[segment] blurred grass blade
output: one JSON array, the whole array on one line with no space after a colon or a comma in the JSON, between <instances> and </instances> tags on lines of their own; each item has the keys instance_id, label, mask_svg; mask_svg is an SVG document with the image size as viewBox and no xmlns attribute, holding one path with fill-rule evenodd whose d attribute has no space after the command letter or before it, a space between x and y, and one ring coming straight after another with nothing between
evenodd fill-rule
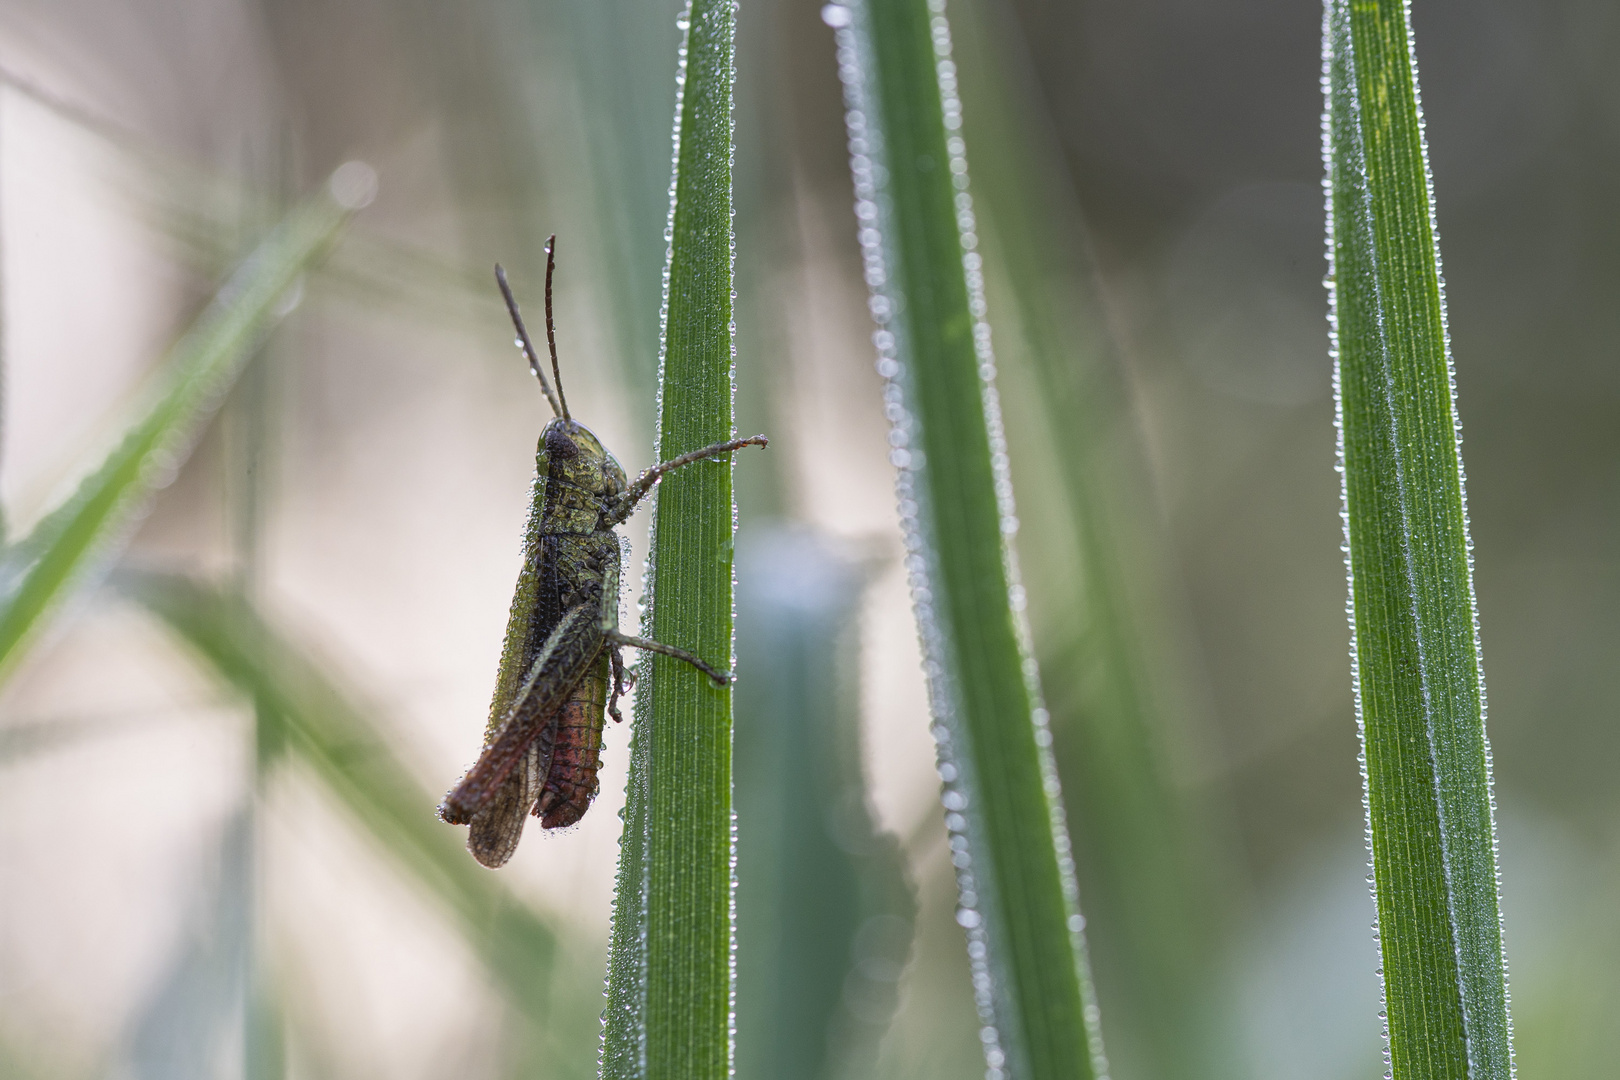
<instances>
[{"instance_id":1,"label":"blurred grass blade","mask_svg":"<svg viewBox=\"0 0 1620 1080\"><path fill-rule=\"evenodd\" d=\"M989 295L998 312L996 346L1016 489L1065 509L1078 561L1031 596L1031 617L1043 631L1036 644L1087 915L1107 932L1088 941L1099 995L1108 1013L1110 1061L1133 1076L1213 1075L1216 1055L1233 1056L1226 1025L1213 1022L1208 1007L1231 868L1239 864L1205 798L1173 780L1172 760L1186 754L1188 695L1177 676L1187 663L1173 644L1188 635L1171 630L1185 618L1159 583L1172 578L1133 407L1103 315L1085 222L1010 0L967 0L952 5L956 59L965 100L963 134L974 149L973 190Z\"/></svg>"},{"instance_id":2,"label":"blurred grass blade","mask_svg":"<svg viewBox=\"0 0 1620 1080\"><path fill-rule=\"evenodd\" d=\"M217 1073L219 1060L240 1031L243 988L250 963L253 903L250 895L255 842L251 812L240 809L227 820L218 840L216 862L206 866L194 888L197 894L167 966L134 1015L126 1039L124 1070L136 1080L206 1080Z\"/></svg>"},{"instance_id":3,"label":"blurred grass blade","mask_svg":"<svg viewBox=\"0 0 1620 1080\"><path fill-rule=\"evenodd\" d=\"M868 569L813 531L745 526L738 539L738 663L748 674L736 687L736 799L739 849L737 1055L739 1076L801 1080L872 1075L879 1041L887 1031L898 1001L898 979L909 957L917 908L900 844L894 834L880 831L868 802L860 739L858 621Z\"/></svg>"},{"instance_id":4,"label":"blurred grass blade","mask_svg":"<svg viewBox=\"0 0 1620 1080\"><path fill-rule=\"evenodd\" d=\"M454 916L464 935L516 1006L542 1019L555 943L551 929L506 891L498 879L476 867L452 833L441 826L433 811L438 799L415 782L389 751L382 735L321 671L266 623L247 602L234 593L217 591L178 576L128 572L117 575L117 586L157 615L223 678L256 703L262 726L276 725L283 751L301 760L393 859Z\"/></svg>"},{"instance_id":5,"label":"blurred grass blade","mask_svg":"<svg viewBox=\"0 0 1620 1080\"><path fill-rule=\"evenodd\" d=\"M1106 1069L1085 957L1076 886L1044 708L1014 595L1022 596L1008 542L1015 525L984 302L949 33L941 0L878 0L825 8L825 18L837 27L861 239L889 411L915 609L924 643L946 806L958 873L960 923L967 931L989 1075L1041 1078L1102 1076Z\"/></svg>"},{"instance_id":6,"label":"blurred grass blade","mask_svg":"<svg viewBox=\"0 0 1620 1080\"><path fill-rule=\"evenodd\" d=\"M613 310L634 419L653 426L657 384L656 317L664 250L661 228L668 210L669 157L664 137L669 128L678 37L666 7L635 0L596 0L586 3L546 1L567 30L571 62L590 133L586 148L603 264L612 289Z\"/></svg>"},{"instance_id":7,"label":"blurred grass blade","mask_svg":"<svg viewBox=\"0 0 1620 1080\"><path fill-rule=\"evenodd\" d=\"M67 716L57 718L0 725L0 766L9 765L89 739L101 737L120 730L126 721L109 717Z\"/></svg>"},{"instance_id":8,"label":"blurred grass blade","mask_svg":"<svg viewBox=\"0 0 1620 1080\"><path fill-rule=\"evenodd\" d=\"M1507 1080L1513 1072L1482 681L1454 390L1413 49L1406 5L1398 0L1328 0L1323 50L1328 99L1324 133L1330 195L1328 226L1336 357L1336 380L1357 700L1392 1074L1396 1079L1467 1076L1473 1080Z\"/></svg>"},{"instance_id":9,"label":"blurred grass blade","mask_svg":"<svg viewBox=\"0 0 1620 1080\"><path fill-rule=\"evenodd\" d=\"M29 535L0 555L0 673L10 668L27 636L41 624L54 604L112 558L152 491L171 480L271 322L279 316L277 305L300 275L324 257L355 204L344 206L324 192L291 212L235 271L171 352L154 403L95 472L88 476L69 499L46 515Z\"/></svg>"},{"instance_id":10,"label":"blurred grass blade","mask_svg":"<svg viewBox=\"0 0 1620 1080\"><path fill-rule=\"evenodd\" d=\"M709 1078L727 1076L731 1066L732 952L731 696L688 665L659 655L642 661L609 964L603 1064L605 1077ZM675 120L675 148L660 378L659 457L664 459L732 436L732 101L735 12L733 0L692 0L681 22L684 36ZM720 459L679 470L664 479L656 495L648 603L643 629L648 636L715 661L729 661L732 651L732 552L734 516L730 460Z\"/></svg>"}]
</instances>

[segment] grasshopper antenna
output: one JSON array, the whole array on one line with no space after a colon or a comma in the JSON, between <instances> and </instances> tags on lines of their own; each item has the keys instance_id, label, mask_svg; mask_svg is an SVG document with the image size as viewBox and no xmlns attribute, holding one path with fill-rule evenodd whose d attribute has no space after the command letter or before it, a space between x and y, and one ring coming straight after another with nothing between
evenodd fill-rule
<instances>
[{"instance_id":1,"label":"grasshopper antenna","mask_svg":"<svg viewBox=\"0 0 1620 1080\"><path fill-rule=\"evenodd\" d=\"M523 321L518 304L508 283L504 269L496 263L495 275L518 336L518 343L529 363L531 370L540 383L542 390L556 415L566 417L566 411L547 381ZM548 265L551 247L548 242Z\"/></svg>"},{"instance_id":2,"label":"grasshopper antenna","mask_svg":"<svg viewBox=\"0 0 1620 1080\"><path fill-rule=\"evenodd\" d=\"M554 251L556 238L554 234L549 237L545 246L547 261L545 289L545 312L548 343L553 374L558 396L561 402L561 414L564 419L571 419L567 406L560 376L553 315L552 286L555 262Z\"/></svg>"}]
</instances>

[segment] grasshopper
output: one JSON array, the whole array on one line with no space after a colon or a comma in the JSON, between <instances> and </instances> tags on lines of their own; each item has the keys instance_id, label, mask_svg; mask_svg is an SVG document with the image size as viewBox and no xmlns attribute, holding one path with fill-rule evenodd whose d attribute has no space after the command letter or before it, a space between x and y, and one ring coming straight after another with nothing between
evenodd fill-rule
<instances>
[{"instance_id":1,"label":"grasshopper","mask_svg":"<svg viewBox=\"0 0 1620 1080\"><path fill-rule=\"evenodd\" d=\"M691 463L728 454L749 445L768 445L764 435L705 446L648 468L633 482L592 432L571 418L562 390L552 307L555 235L546 244L545 317L555 394L547 381L502 268L494 270L517 333L517 340L555 415L540 434L522 567L515 589L481 756L439 807L439 816L448 823L469 825L468 849L481 864L496 869L512 856L531 811L546 829L568 827L583 817L598 789L598 768L605 712L620 723L619 697L631 688L620 648L628 646L685 660L722 687L733 677L685 650L620 632L618 622L622 554L616 526L622 524L665 474Z\"/></svg>"}]
</instances>

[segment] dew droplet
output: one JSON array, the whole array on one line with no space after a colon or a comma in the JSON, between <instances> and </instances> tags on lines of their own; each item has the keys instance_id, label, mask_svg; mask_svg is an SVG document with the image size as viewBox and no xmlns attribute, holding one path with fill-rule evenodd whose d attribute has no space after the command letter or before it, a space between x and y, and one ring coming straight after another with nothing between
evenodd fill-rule
<instances>
[{"instance_id":1,"label":"dew droplet","mask_svg":"<svg viewBox=\"0 0 1620 1080\"><path fill-rule=\"evenodd\" d=\"M853 15L849 8L841 4L830 3L823 6L820 13L821 19L826 25L835 29L846 27L852 23Z\"/></svg>"}]
</instances>

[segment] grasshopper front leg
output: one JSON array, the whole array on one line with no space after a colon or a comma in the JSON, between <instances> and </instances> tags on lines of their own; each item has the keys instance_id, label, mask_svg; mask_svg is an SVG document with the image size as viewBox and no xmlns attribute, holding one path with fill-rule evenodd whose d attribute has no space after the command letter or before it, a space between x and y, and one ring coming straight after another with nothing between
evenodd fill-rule
<instances>
[{"instance_id":1,"label":"grasshopper front leg","mask_svg":"<svg viewBox=\"0 0 1620 1080\"><path fill-rule=\"evenodd\" d=\"M763 435L713 444L650 467L641 473L607 509L605 513L605 525L609 527L622 523L664 475L686 465L730 453L750 445L768 446L768 439Z\"/></svg>"}]
</instances>

